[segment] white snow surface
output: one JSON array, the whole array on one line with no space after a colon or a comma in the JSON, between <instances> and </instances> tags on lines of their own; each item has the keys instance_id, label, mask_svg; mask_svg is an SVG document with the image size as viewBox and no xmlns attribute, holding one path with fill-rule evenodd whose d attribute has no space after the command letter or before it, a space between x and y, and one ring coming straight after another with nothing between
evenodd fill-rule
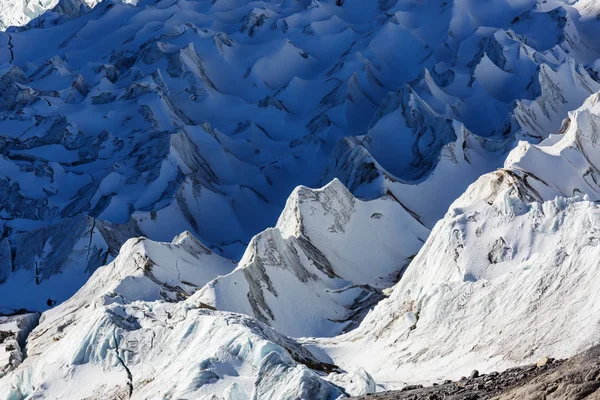
<instances>
[{"instance_id":1,"label":"white snow surface","mask_svg":"<svg viewBox=\"0 0 600 400\"><path fill-rule=\"evenodd\" d=\"M597 291L590 286L599 278L598 232L600 220L599 188L596 177L600 161L598 133L600 125L600 94L595 94L579 109L570 114L564 134L551 137L537 146L522 142L509 155L502 169L481 177L457 200L439 223L388 299L381 302L365 319L359 328L344 336L320 342L334 361L343 365L357 363L370 372L378 383L392 387L408 382L437 380L446 377L457 379L475 369L489 371L530 363L549 353L559 357L567 357L598 343L600 301Z\"/></svg>"},{"instance_id":2,"label":"white snow surface","mask_svg":"<svg viewBox=\"0 0 600 400\"><path fill-rule=\"evenodd\" d=\"M597 295L600 200L600 61L600 8L593 0L377 0L143 0L139 1L97 0L0 1L0 399L204 398L209 399L332 399L420 382L460 377L474 368L484 371L527 363L543 355L567 357L597 342L600 300Z\"/></svg>"},{"instance_id":3,"label":"white snow surface","mask_svg":"<svg viewBox=\"0 0 600 400\"><path fill-rule=\"evenodd\" d=\"M9 399L43 398L80 399L133 398L144 399L164 397L210 399L217 395L225 399L290 399L299 398L334 399L342 394L341 390L302 364L318 368L319 363L308 350L256 320L240 315L211 311L205 306L195 306L184 300L192 289L186 279L197 282L223 265L220 257L200 249L194 239L186 235L170 244L161 244L142 239L130 239L114 262L98 270L72 298L55 308L44 313L39 324L29 336L27 344L28 358L12 374L0 380L0 394ZM209 258L194 265L173 265L173 260L189 260L192 256ZM188 256L172 256L179 251L185 251ZM180 298L179 302L156 301Z\"/></svg>"}]
</instances>

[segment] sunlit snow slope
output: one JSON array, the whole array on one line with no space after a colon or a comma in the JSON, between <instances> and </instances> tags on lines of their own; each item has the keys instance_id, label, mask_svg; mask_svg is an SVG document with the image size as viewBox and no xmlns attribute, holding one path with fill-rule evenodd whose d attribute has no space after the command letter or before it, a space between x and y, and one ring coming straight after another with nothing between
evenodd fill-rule
<instances>
[{"instance_id":1,"label":"sunlit snow slope","mask_svg":"<svg viewBox=\"0 0 600 400\"><path fill-rule=\"evenodd\" d=\"M532 362L549 353L557 357L568 357L597 343L600 323L598 315L600 304L595 284L599 278L600 189L598 175L600 168L600 94L595 94L570 115L563 134L552 136L538 145L522 142L511 152L502 169L481 177L451 206L388 299L378 304L359 328L345 337L323 342L336 362L362 365L381 382L428 380L466 375L476 366L483 370L494 370Z\"/></svg>"},{"instance_id":2,"label":"sunlit snow slope","mask_svg":"<svg viewBox=\"0 0 600 400\"><path fill-rule=\"evenodd\" d=\"M176 0L106 1L0 2L0 129L0 314L0 344L8 355L0 358L0 398L119 398L330 399L458 373L477 364L481 369L519 364L541 354L570 355L596 341L595 319L596 225L600 156L597 146L600 36L599 8L593 1L525 0L293 0Z\"/></svg>"}]
</instances>

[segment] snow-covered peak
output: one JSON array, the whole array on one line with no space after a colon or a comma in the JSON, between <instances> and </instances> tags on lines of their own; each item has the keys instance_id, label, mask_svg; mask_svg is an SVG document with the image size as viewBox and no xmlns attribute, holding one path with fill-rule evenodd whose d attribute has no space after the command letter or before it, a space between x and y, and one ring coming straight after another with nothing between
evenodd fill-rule
<instances>
[{"instance_id":1,"label":"snow-covered peak","mask_svg":"<svg viewBox=\"0 0 600 400\"><path fill-rule=\"evenodd\" d=\"M224 257L239 259L252 237L276 222L290 193L298 185L316 186L338 177L361 197L372 198L390 191L409 210L430 228L459 194L482 173L495 169L516 137L524 136L514 110L514 101L536 101L545 70L560 70L565 61L564 36L551 34L541 46L537 27L547 25L549 31L578 30L573 9L569 5L553 2L554 7L501 1L493 7L507 14L493 22L476 4L468 2L420 4L412 7L394 1L368 5L345 1L343 5L335 2L179 2L145 1L136 6L107 1L82 14L53 23L51 12L27 29L0 34L7 51L0 54L2 76L3 168L9 171L10 183L6 183L7 215L0 218L11 248L18 234L59 223L62 218L84 215L115 224L131 224L140 235L166 242L186 229ZM386 176L403 184L375 188L345 179L342 168L352 176L355 167L326 168L339 162L338 143L357 139L369 153L375 167L360 168L368 180L382 166ZM594 68L572 51L577 78L562 72L553 81L581 80L581 90L567 106L553 109L552 123L562 120L588 87L594 89ZM424 190L436 202L429 208L419 198ZM45 47L34 51L31 44L44 40ZM439 21L435 30L423 29L433 20ZM495 146L478 146L474 141L499 144ZM466 17L474 29L463 28ZM581 41L590 34L582 28Z\"/></svg>"},{"instance_id":2,"label":"snow-covered peak","mask_svg":"<svg viewBox=\"0 0 600 400\"><path fill-rule=\"evenodd\" d=\"M285 207L275 227L280 230L285 237L303 235L307 223L316 222L314 218L315 212L329 220L327 221L322 219L318 221L318 225L326 225L333 229L343 229L354 210L355 198L345 186L338 179L334 179L322 188L314 190L304 186L297 187L292 193L288 199Z\"/></svg>"},{"instance_id":3,"label":"snow-covered peak","mask_svg":"<svg viewBox=\"0 0 600 400\"><path fill-rule=\"evenodd\" d=\"M297 188L290 197L276 227L268 229L253 238L238 266L231 274L215 279L190 300L210 305L218 309L249 314L291 336L330 336L356 323L365 311L381 297L381 290L390 286L398 280L407 264L428 234L428 229L415 220L393 197L389 196L366 202L356 199L337 179L321 189Z\"/></svg>"},{"instance_id":4,"label":"snow-covered peak","mask_svg":"<svg viewBox=\"0 0 600 400\"><path fill-rule=\"evenodd\" d=\"M138 301L160 301L175 302L184 300L217 276L228 273L232 267L232 262L221 257L204 246L188 233L184 233L169 243L158 243L142 238L134 238L129 240L121 247L118 257L111 263L99 269L77 293L64 305L43 314L43 321L65 313L65 308L80 309L87 304L98 302L101 306L113 303L128 304Z\"/></svg>"}]
</instances>

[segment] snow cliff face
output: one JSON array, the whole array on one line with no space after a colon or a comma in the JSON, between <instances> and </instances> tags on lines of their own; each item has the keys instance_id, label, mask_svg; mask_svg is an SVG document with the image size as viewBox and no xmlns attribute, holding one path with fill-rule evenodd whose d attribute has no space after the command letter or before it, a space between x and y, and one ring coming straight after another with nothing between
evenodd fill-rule
<instances>
[{"instance_id":1,"label":"snow cliff face","mask_svg":"<svg viewBox=\"0 0 600 400\"><path fill-rule=\"evenodd\" d=\"M40 316L39 313L27 313L9 316L0 316L0 337L1 341L0 348L0 378L4 377L7 373L18 367L25 357L24 350L26 344L26 340L31 331L35 328L39 321Z\"/></svg>"},{"instance_id":2,"label":"snow cliff face","mask_svg":"<svg viewBox=\"0 0 600 400\"><path fill-rule=\"evenodd\" d=\"M591 1L473 0L393 0L245 1L147 0L142 2L63 0L50 2L0 3L0 29L16 24L0 34L0 340L6 355L0 359L0 398L117 398L332 399L459 373L465 370L509 367L542 355L568 356L595 341L596 329L581 329L584 320L596 327L597 301L588 284L596 279L600 154L596 137L600 123L597 6Z\"/></svg>"}]
</instances>

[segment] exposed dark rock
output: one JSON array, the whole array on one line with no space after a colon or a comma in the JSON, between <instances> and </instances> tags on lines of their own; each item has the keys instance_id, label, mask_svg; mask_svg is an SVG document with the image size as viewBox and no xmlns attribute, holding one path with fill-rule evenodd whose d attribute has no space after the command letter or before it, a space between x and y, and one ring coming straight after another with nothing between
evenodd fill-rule
<instances>
[{"instance_id":1,"label":"exposed dark rock","mask_svg":"<svg viewBox=\"0 0 600 400\"><path fill-rule=\"evenodd\" d=\"M459 381L454 382L449 380L425 388L421 385L408 385L401 390L374 394L362 396L357 398L363 400L436 400L446 399L451 400L482 400L495 398L500 395L504 396L521 387L532 384L540 380L545 383L544 377L553 376L553 381L559 381L562 373L566 373L563 367L572 364L572 359L565 364L565 360L555 360L538 367L534 365L528 365L509 369L501 373L493 371L488 374L481 374L475 369L468 378L463 376ZM581 373L582 377L588 374L596 376L600 374L600 358L596 357L599 374L594 375L590 368ZM592 387L586 384L586 387L578 390L582 392ZM521 399L526 397L511 397L501 397L508 399ZM544 395L537 397L527 397L531 399L543 399ZM559 397L566 400L576 397ZM577 378L576 381L585 381ZM596 351L600 354L600 348ZM600 387L600 380L597 385Z\"/></svg>"},{"instance_id":2,"label":"exposed dark rock","mask_svg":"<svg viewBox=\"0 0 600 400\"><path fill-rule=\"evenodd\" d=\"M431 387L420 388L416 385L409 385L401 391L386 392L362 396L357 398L363 400L435 400L439 399L458 400L483 400L487 399L502 400L526 400L549 399L559 400L600 399L600 344L578 355L567 360L556 360L545 356L536 364L512 368L500 373L494 371L483 375L472 373L471 378L462 380L458 382L445 381L441 384L435 384Z\"/></svg>"}]
</instances>

